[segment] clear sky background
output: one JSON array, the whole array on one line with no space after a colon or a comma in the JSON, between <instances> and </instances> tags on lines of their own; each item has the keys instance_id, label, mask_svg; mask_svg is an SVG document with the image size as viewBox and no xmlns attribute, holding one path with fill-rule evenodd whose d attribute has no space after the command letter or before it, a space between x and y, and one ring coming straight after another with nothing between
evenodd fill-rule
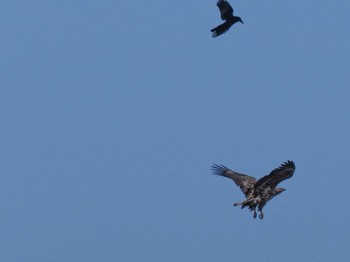
<instances>
[{"instance_id":1,"label":"clear sky background","mask_svg":"<svg viewBox=\"0 0 350 262\"><path fill-rule=\"evenodd\" d=\"M0 121L0 260L8 262L69 261L132 261L172 262L185 261L348 261L350 237L349 171L350 155L350 4L349 0L329 1L274 1L230 0L236 13L246 24L235 24L225 35L211 39L210 29L222 23L215 0L173 1L147 0L121 1L64 0L60 1L28 0L2 0L0 11ZM245 198L231 180L211 175L210 168L213 163L224 164L232 169L260 178L288 159L297 163L294 177L280 184L287 190L266 205L264 220L253 219L251 213L231 205Z\"/></svg>"}]
</instances>

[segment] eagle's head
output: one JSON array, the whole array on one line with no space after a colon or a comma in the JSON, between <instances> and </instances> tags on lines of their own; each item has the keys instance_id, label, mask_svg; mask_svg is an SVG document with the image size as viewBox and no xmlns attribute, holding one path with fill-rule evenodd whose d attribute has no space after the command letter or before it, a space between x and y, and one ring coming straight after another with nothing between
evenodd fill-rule
<instances>
[{"instance_id":1,"label":"eagle's head","mask_svg":"<svg viewBox=\"0 0 350 262\"><path fill-rule=\"evenodd\" d=\"M283 188L276 188L275 191L276 196L277 195L283 192L284 191L286 190Z\"/></svg>"}]
</instances>

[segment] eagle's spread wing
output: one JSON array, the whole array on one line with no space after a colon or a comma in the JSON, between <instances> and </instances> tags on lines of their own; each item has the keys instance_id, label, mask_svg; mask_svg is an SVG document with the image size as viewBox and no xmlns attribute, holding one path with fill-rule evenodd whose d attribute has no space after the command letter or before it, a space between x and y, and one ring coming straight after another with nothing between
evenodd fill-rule
<instances>
[{"instance_id":1,"label":"eagle's spread wing","mask_svg":"<svg viewBox=\"0 0 350 262\"><path fill-rule=\"evenodd\" d=\"M255 185L255 189L262 188L270 187L274 188L282 181L290 178L293 176L295 169L295 165L293 161L288 160L288 161L284 163L279 167L275 169L268 175L263 177L257 181Z\"/></svg>"},{"instance_id":2,"label":"eagle's spread wing","mask_svg":"<svg viewBox=\"0 0 350 262\"><path fill-rule=\"evenodd\" d=\"M229 178L233 180L237 186L239 186L245 195L247 197L251 191L253 189L256 182L256 179L253 177L235 172L223 165L219 165L215 164L210 167L215 175L223 176Z\"/></svg>"},{"instance_id":3,"label":"eagle's spread wing","mask_svg":"<svg viewBox=\"0 0 350 262\"><path fill-rule=\"evenodd\" d=\"M233 16L233 9L229 3L225 0L219 0L217 3L217 5L220 11L222 20L227 20L228 18Z\"/></svg>"}]
</instances>

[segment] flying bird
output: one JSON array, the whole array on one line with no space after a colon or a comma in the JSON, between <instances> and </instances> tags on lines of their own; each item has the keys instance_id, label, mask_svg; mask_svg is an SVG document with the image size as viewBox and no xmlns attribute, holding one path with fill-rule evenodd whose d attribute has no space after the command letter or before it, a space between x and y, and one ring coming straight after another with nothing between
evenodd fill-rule
<instances>
[{"instance_id":1,"label":"flying bird","mask_svg":"<svg viewBox=\"0 0 350 262\"><path fill-rule=\"evenodd\" d=\"M240 21L243 25L244 24L241 18L233 15L234 10L233 9L229 3L225 0L220 0L216 3L220 11L221 15L221 19L225 21L224 23L212 29L211 30L213 39L214 38L224 33L229 30L232 25Z\"/></svg>"},{"instance_id":2,"label":"flying bird","mask_svg":"<svg viewBox=\"0 0 350 262\"><path fill-rule=\"evenodd\" d=\"M276 188L277 185L284 180L291 178L293 176L295 169L295 165L293 161L288 160L282 164L276 169L272 170L270 174L265 176L258 180L253 177L233 171L223 165L219 165L215 164L211 167L214 175L224 176L233 180L236 185L240 187L246 198L244 201L238 202L233 205L236 206L241 206L242 209L247 207L254 212L253 217L256 218L257 216L256 208L258 208L259 213L259 218L263 220L264 216L263 209L267 202L277 195L281 193L286 190L283 188Z\"/></svg>"}]
</instances>

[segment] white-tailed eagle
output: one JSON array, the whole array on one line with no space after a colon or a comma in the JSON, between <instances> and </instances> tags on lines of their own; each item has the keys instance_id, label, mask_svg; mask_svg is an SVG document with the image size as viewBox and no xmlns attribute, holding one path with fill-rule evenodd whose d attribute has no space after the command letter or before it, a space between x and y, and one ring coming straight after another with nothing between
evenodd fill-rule
<instances>
[{"instance_id":1,"label":"white-tailed eagle","mask_svg":"<svg viewBox=\"0 0 350 262\"><path fill-rule=\"evenodd\" d=\"M262 210L269 200L286 190L283 188L276 188L277 185L284 180L291 178L293 176L295 169L295 165L293 161L288 160L279 167L273 170L269 175L265 176L258 180L253 177L233 171L223 165L214 164L211 169L215 175L223 176L232 179L235 183L243 192L247 200L235 203L234 206L241 206L241 208L247 207L254 212L253 216L255 219L257 215L256 211L256 207L260 213L259 218L263 220L264 214Z\"/></svg>"}]
</instances>

